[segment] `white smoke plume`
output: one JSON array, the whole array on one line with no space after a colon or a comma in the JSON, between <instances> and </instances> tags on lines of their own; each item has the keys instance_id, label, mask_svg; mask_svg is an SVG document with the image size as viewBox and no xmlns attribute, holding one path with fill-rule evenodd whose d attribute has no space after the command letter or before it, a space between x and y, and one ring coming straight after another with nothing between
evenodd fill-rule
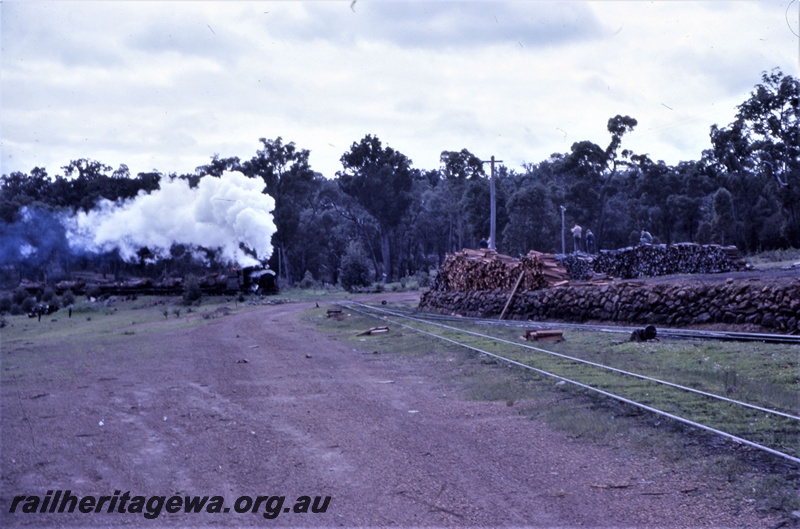
<instances>
[{"instance_id":1,"label":"white smoke plume","mask_svg":"<svg viewBox=\"0 0 800 529\"><path fill-rule=\"evenodd\" d=\"M135 260L138 249L146 247L160 257L169 257L170 247L175 243L218 250L218 260L245 266L253 266L267 260L272 254L271 236L277 231L273 221L274 199L262 192L264 185L262 179L248 178L239 172L227 172L220 178L204 176L196 188L190 188L186 180L162 180L160 189L148 194L143 191L134 199L120 203L105 201L87 214L81 213L74 218L69 236L71 246L94 252L118 249L123 260ZM240 243L256 254L257 259L242 250Z\"/></svg>"}]
</instances>

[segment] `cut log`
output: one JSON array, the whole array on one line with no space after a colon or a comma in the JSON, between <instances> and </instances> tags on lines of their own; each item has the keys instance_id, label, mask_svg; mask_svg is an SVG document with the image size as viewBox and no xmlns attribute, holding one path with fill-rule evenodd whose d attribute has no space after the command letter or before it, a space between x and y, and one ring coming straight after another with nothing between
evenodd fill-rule
<instances>
[{"instance_id":1,"label":"cut log","mask_svg":"<svg viewBox=\"0 0 800 529\"><path fill-rule=\"evenodd\" d=\"M382 327L374 327L362 332L358 333L357 336L361 336L378 334L382 333L389 332L389 328L384 326Z\"/></svg>"},{"instance_id":2,"label":"cut log","mask_svg":"<svg viewBox=\"0 0 800 529\"><path fill-rule=\"evenodd\" d=\"M332 317L336 319L341 319L343 316L342 310L334 309L329 309L328 311L327 309L326 317L330 318Z\"/></svg>"},{"instance_id":3,"label":"cut log","mask_svg":"<svg viewBox=\"0 0 800 529\"><path fill-rule=\"evenodd\" d=\"M559 329L544 329L542 330L526 330L522 338L529 341L536 341L550 343L558 343L564 340L563 335L563 331Z\"/></svg>"}]
</instances>

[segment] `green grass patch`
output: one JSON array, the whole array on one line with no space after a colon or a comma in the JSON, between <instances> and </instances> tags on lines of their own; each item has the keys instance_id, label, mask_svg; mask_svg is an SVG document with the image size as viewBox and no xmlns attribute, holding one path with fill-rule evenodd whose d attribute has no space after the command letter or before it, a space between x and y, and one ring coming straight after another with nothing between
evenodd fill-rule
<instances>
[{"instance_id":1,"label":"green grass patch","mask_svg":"<svg viewBox=\"0 0 800 529\"><path fill-rule=\"evenodd\" d=\"M319 302L319 306L305 311L301 314L301 318L314 324L324 333L335 336L341 340L345 340L356 349L366 353L377 352L390 352L403 355L418 356L446 350L451 351L457 348L443 348L429 337L393 324L388 324L384 321L364 316L355 311L349 310L336 303ZM382 326L390 326L390 332L371 335L359 335L370 329ZM330 313L328 311L338 311L342 314Z\"/></svg>"},{"instance_id":2,"label":"green grass patch","mask_svg":"<svg viewBox=\"0 0 800 529\"><path fill-rule=\"evenodd\" d=\"M773 268L790 265L800 261L800 249L789 248L787 249L780 249L760 252L746 256L746 260L755 267L764 269Z\"/></svg>"},{"instance_id":3,"label":"green grass patch","mask_svg":"<svg viewBox=\"0 0 800 529\"><path fill-rule=\"evenodd\" d=\"M191 307L182 306L181 297L160 297L142 296L134 300L119 299L108 302L98 302L80 301L73 306L71 318L66 307L39 320L26 315L4 316L7 325L2 329L3 348L7 351L20 348L31 349L64 343L80 343L82 347L89 347L112 336L130 336L136 334L163 332L199 325L222 315L249 309L247 304L239 303L228 297L205 297L199 305Z\"/></svg>"}]
</instances>

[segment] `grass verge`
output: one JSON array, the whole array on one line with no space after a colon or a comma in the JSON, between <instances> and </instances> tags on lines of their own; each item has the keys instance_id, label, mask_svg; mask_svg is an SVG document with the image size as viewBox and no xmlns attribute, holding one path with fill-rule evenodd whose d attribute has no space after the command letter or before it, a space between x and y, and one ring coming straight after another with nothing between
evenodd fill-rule
<instances>
[{"instance_id":1,"label":"grass verge","mask_svg":"<svg viewBox=\"0 0 800 529\"><path fill-rule=\"evenodd\" d=\"M248 309L250 304L238 302L234 297L204 297L199 304L188 307L184 306L180 297L165 297L143 296L136 299L113 298L105 301L80 301L74 304L71 314L67 307L41 318L30 318L26 315L4 316L6 323L2 330L3 348L7 351L22 347L32 348L78 340L87 344L115 336L128 336L145 333L165 331L198 325L216 317Z\"/></svg>"}]
</instances>

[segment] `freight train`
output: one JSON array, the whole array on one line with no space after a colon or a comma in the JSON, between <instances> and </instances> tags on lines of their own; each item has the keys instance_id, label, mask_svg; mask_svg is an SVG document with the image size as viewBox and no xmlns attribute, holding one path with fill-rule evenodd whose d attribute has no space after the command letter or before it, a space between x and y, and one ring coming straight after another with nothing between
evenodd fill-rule
<instances>
[{"instance_id":1,"label":"freight train","mask_svg":"<svg viewBox=\"0 0 800 529\"><path fill-rule=\"evenodd\" d=\"M49 285L59 295L69 291L76 295L92 295L96 296L121 295L181 295L185 288L185 277L168 277L156 280L151 278L138 278L119 281L106 280L93 274L83 275L75 274L76 279L61 281L51 285L23 280L19 285L38 299ZM208 295L228 295L242 293L255 293L263 295L277 294L278 290L275 272L265 267L247 267L212 273L197 277L198 285L202 293Z\"/></svg>"}]
</instances>

